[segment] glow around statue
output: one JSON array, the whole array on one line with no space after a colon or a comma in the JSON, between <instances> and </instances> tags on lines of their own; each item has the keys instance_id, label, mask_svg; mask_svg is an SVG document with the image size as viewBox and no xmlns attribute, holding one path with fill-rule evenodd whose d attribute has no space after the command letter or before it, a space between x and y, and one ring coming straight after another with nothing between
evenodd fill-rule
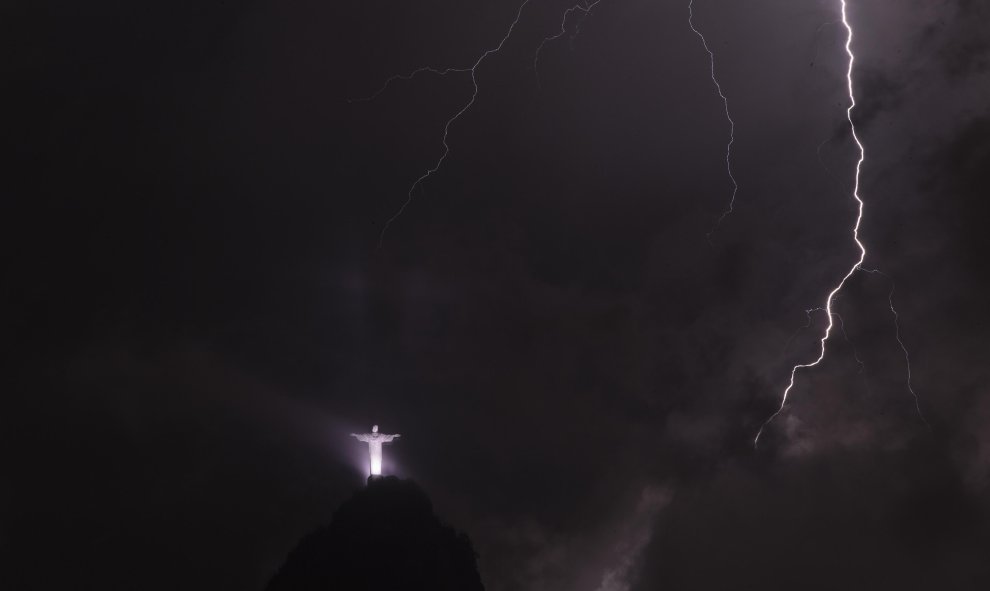
<instances>
[{"instance_id":1,"label":"glow around statue","mask_svg":"<svg viewBox=\"0 0 990 591\"><path fill-rule=\"evenodd\" d=\"M350 434L360 441L368 443L369 447L370 458L371 476L380 476L382 464L382 444L390 442L394 439L400 437L400 434L386 434L378 432L378 425L373 425L371 433L361 434Z\"/></svg>"}]
</instances>

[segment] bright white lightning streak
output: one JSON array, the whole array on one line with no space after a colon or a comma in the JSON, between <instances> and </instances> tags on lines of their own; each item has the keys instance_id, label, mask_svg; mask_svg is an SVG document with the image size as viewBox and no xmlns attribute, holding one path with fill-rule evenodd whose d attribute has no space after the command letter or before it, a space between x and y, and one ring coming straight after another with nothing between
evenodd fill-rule
<instances>
[{"instance_id":1,"label":"bright white lightning streak","mask_svg":"<svg viewBox=\"0 0 990 591\"><path fill-rule=\"evenodd\" d=\"M373 98L385 90L391 81L398 79L409 80L419 73L428 72L440 75L455 72L470 73L473 89L470 99L446 121L443 129L442 152L435 164L424 172L410 187L405 201L392 217L388 219L384 225L379 238L379 248L382 247L385 234L390 226L404 211L411 202L413 197L413 193L419 186L439 169L449 154L450 150L448 139L451 125L473 106L478 95L479 89L476 73L478 68L485 59L491 55L500 51L512 34L521 17L523 10L531 0L524 0L519 7L515 16L507 31L496 46L483 52L469 68L453 68L441 69L428 67L420 68L407 75L391 77L380 90L369 98Z\"/></svg>"},{"instance_id":2,"label":"bright white lightning streak","mask_svg":"<svg viewBox=\"0 0 990 591\"><path fill-rule=\"evenodd\" d=\"M726 146L726 154L725 158L727 174L733 185L731 196L728 206L717 219L706 236L711 242L711 237L725 218L733 212L738 189L738 185L732 171L731 160L732 149L735 139L735 124L730 114L728 100L724 93L715 73L715 58L714 53L708 45L705 37L695 26L693 22L694 15L693 10L694 0L690 0L688 6L689 17L688 22L690 28L700 39L704 48L710 57L710 76L719 96L723 102L726 118L729 123L730 129L729 140Z\"/></svg>"},{"instance_id":3,"label":"bright white lightning streak","mask_svg":"<svg viewBox=\"0 0 990 591\"><path fill-rule=\"evenodd\" d=\"M847 87L850 104L847 110L847 119L849 123L852 137L857 147L859 154L855 168L853 197L857 204L857 214L853 230L853 239L859 251L859 258L849 269L838 284L829 292L825 306L828 317L828 324L820 341L820 350L817 358L809 363L795 365L792 369L789 382L782 395L780 406L761 426L754 440L754 447L758 446L759 439L766 428L784 409L789 393L793 388L798 370L817 366L824 358L826 350L826 343L835 325L832 309L834 297L844 286L848 280L863 264L867 251L859 236L859 232L863 215L864 203L859 194L861 171L865 158L865 149L858 136L852 116L856 103L853 87L853 73L855 57L852 51L853 31L847 17L847 0L840 0L842 23L847 32L845 50L848 56Z\"/></svg>"}]
</instances>

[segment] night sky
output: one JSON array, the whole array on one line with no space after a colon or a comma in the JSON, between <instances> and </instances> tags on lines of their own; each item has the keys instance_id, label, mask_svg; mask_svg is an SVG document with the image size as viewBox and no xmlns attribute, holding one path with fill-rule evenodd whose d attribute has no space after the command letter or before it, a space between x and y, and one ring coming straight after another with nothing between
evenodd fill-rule
<instances>
[{"instance_id":1,"label":"night sky","mask_svg":"<svg viewBox=\"0 0 990 591\"><path fill-rule=\"evenodd\" d=\"M347 435L377 425L403 437L386 449L386 472L417 480L444 519L471 535L489 591L622 591L714 589L990 589L990 193L990 4L985 0L848 0L856 60L854 122L867 151L861 181L867 265L888 275L855 273L834 303L839 319L821 366L799 372L788 402L754 449L752 438L778 405L792 365L812 361L827 319L814 309L855 261L853 175L857 153L847 121L846 56L838 0L696 0L694 24L706 35L735 125L732 166L739 187L735 210L706 238L733 191L723 160L730 127L709 75L709 57L687 23L687 0L602 0L586 18L572 12L565 35L544 47L534 73L534 53L575 0L530 0L509 40L477 68L478 100L449 130L450 155L378 241L412 185L441 156L444 123L472 97L471 78L463 73L400 80L366 103L390 76L425 66L466 68L501 39L520 7L518 0L94 2L5 5L0 18L4 87L0 392L0 587L7 589L261 589L302 535L327 522L339 503L365 484L367 449ZM888 298L892 295L926 427L915 406Z\"/></svg>"}]
</instances>

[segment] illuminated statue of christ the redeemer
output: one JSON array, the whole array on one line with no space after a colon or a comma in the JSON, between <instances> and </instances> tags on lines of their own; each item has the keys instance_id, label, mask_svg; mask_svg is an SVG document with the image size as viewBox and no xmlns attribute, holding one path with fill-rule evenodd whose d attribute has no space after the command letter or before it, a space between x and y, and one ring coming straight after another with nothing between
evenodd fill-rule
<instances>
[{"instance_id":1,"label":"illuminated statue of christ the redeemer","mask_svg":"<svg viewBox=\"0 0 990 591\"><path fill-rule=\"evenodd\" d=\"M378 425L373 425L371 433L361 434L350 434L360 441L368 443L369 447L371 472L371 476L380 476L382 464L382 444L390 441L401 436L400 434L384 434L378 432Z\"/></svg>"}]
</instances>

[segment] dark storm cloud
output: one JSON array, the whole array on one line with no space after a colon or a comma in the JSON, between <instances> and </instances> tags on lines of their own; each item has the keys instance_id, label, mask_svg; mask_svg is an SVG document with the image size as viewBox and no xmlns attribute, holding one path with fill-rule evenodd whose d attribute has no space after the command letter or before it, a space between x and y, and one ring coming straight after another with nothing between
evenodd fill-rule
<instances>
[{"instance_id":1,"label":"dark storm cloud","mask_svg":"<svg viewBox=\"0 0 990 591\"><path fill-rule=\"evenodd\" d=\"M990 279L987 271L986 254L990 249L987 234L980 221L990 214L985 196L990 177L990 121L985 117L966 122L955 136L932 152L920 189L927 194L941 197L954 205L939 216L952 236L952 246L946 248L952 260L951 272L962 273L973 280L975 285L985 286ZM937 305L944 310L945 322L957 337L952 349L955 359L945 365L938 374L940 383L949 384L957 401L946 418L953 427L954 455L969 484L977 490L985 490L990 483L989 443L986 436L990 429L990 418L987 414L987 385L990 375L983 362L986 330L990 327L990 317L982 306L983 289L964 288L949 291L951 299L939 298Z\"/></svg>"},{"instance_id":2,"label":"dark storm cloud","mask_svg":"<svg viewBox=\"0 0 990 591\"><path fill-rule=\"evenodd\" d=\"M869 589L888 587L919 590L932 585L950 589L972 589L984 586L990 573L983 559L988 544L986 507L977 506L942 459L915 448L898 453L860 451L780 463L760 468L729 462L713 478L681 492L656 521L654 539L646 556L641 589L734 589L742 580L770 588Z\"/></svg>"},{"instance_id":3,"label":"dark storm cloud","mask_svg":"<svg viewBox=\"0 0 990 591\"><path fill-rule=\"evenodd\" d=\"M388 452L397 472L421 482L444 519L472 535L489 590L840 586L971 588L985 583L986 491L990 452L985 297L987 150L985 6L978 2L855 2L858 120L866 146L864 235L874 263L895 278L902 333L914 359L914 384L934 433L917 417L886 301L891 286L883 276L858 274L837 304L847 332L830 340L828 363L801 374L789 404L756 453L751 441L761 422L775 410L791 364L814 358L823 317L805 318L856 256L848 231L856 211L848 192L854 150L845 120L845 56L835 2L696 2L696 24L709 36L737 127L733 166L741 186L736 208L709 243L704 236L731 193L723 162L728 126L709 78L707 56L686 23L686 2L607 1L583 22L580 35L545 48L536 85L532 53L568 2L532 2L506 49L478 69L479 101L451 128L451 154L376 248L382 225L406 198L408 187L439 155L442 124L472 92L465 76L427 77L396 85L371 103L347 104L394 74L426 64L459 66L497 41L515 13L516 3L254 3L121 12L96 4L81 19L43 14L47 36L17 56L20 120L13 122L18 188L2 238L15 259L2 293L11 328L2 336L15 403L3 419L4 454L22 450L3 486L3 541L29 570L44 568L49 547L73 557L53 578L125 588L260 587L298 537L324 520L361 480L346 433L379 422L404 435ZM166 563L170 577L144 581Z\"/></svg>"},{"instance_id":4,"label":"dark storm cloud","mask_svg":"<svg viewBox=\"0 0 990 591\"><path fill-rule=\"evenodd\" d=\"M923 41L933 41L931 48L940 59L946 73L956 82L965 82L967 77L983 73L990 65L990 42L983 27L990 15L990 6L979 0L957 0L951 3L945 3L946 8L954 9L947 18L942 18L928 27L924 33Z\"/></svg>"}]
</instances>

